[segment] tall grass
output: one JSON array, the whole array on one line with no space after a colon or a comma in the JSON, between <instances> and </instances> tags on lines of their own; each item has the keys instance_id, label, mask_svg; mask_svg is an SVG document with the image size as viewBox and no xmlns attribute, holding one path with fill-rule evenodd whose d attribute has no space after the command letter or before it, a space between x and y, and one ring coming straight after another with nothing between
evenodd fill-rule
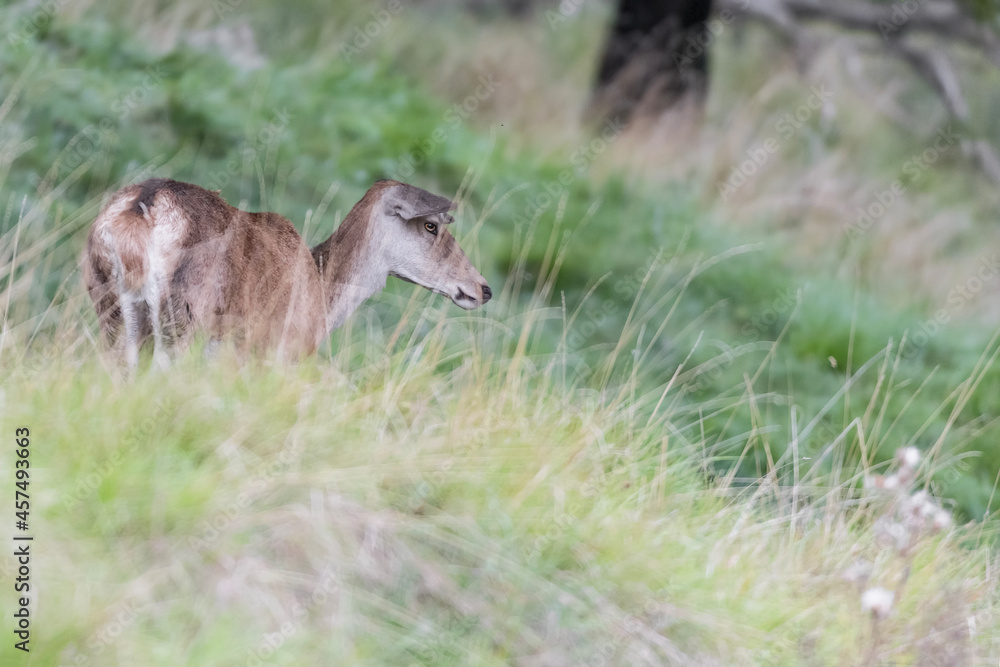
<instances>
[{"instance_id":1,"label":"tall grass","mask_svg":"<svg viewBox=\"0 0 1000 667\"><path fill-rule=\"evenodd\" d=\"M580 310L548 303L565 248L552 235L546 266L531 294L521 295L520 272L512 271L493 308L464 315L417 289L363 308L320 357L287 367L261 359L242 362L226 350L210 360L193 348L164 373L147 370L129 382L101 355L83 289L72 281L45 312L19 322L29 290L7 272L0 430L31 427L35 599L33 652L26 658L4 643L3 658L22 664L783 664L851 664L932 657L956 665L997 655L997 583L987 542L994 523L971 524L918 541L906 571L880 537L881 504L861 487L872 455L845 456L846 432L834 437L822 455L835 460L829 469L804 463L795 446L769 462L756 481L714 476L720 443L705 432L708 417L748 403L759 417L742 439L748 448L771 429L757 409L767 400L747 389L699 402L683 401L686 366L652 392L640 377L642 356L679 322L641 322L641 292L611 353L633 360L589 368L568 346ZM861 609L861 594L874 586L902 587L906 587L884 619ZM34 251L41 262L61 244L45 237L24 245L23 224L4 240L4 257ZM865 423L881 408L878 393L848 416L864 444ZM532 343L554 321L562 343L547 351ZM15 457L8 447L0 458L0 469L9 479ZM887 374L889 352L868 362ZM817 422L791 426L803 440ZM4 580L11 582L14 561L4 557Z\"/></svg>"}]
</instances>

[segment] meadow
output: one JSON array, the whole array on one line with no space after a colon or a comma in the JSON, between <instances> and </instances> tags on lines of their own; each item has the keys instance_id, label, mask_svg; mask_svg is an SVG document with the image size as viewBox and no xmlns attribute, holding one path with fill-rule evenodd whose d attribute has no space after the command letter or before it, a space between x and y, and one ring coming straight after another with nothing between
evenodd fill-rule
<instances>
[{"instance_id":1,"label":"meadow","mask_svg":"<svg viewBox=\"0 0 1000 667\"><path fill-rule=\"evenodd\" d=\"M0 645L4 664L652 664L975 664L998 660L995 491L1000 470L997 318L992 191L947 141L926 158L943 127L940 115L900 123L877 114L831 55L803 74L759 30L731 27L713 45L713 88L699 132L614 124L591 128L580 117L608 8L588 5L556 22L542 13L526 25L501 17L457 14L439 6L332 9L304 0L275 4L223 0L216 3L69 3L53 9L20 3L0 10L0 308L0 429L32 428L33 609L31 654ZM285 214L312 244L326 237L375 179L390 176L456 198L456 235L496 294L484 309L468 313L400 281L360 310L319 355L291 367L190 350L166 372L145 371L129 381L104 353L77 264L86 232L109 190L156 174L216 188L234 205ZM918 529L903 516L921 490L941 506ZM886 490L908 446L921 452L913 481ZM14 559L1 560L3 617L12 618ZM872 588L893 592L891 611L861 605ZM913 84L898 94L915 107L932 104L933 94ZM0 478L12 490L16 456L4 449ZM987 94L973 101L989 133ZM761 164L734 178L748 159Z\"/></svg>"}]
</instances>

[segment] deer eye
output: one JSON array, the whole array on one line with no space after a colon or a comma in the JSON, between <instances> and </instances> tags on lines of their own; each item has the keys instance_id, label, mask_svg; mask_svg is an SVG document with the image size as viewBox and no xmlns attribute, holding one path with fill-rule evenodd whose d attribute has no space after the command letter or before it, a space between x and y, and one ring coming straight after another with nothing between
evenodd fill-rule
<instances>
[{"instance_id":1,"label":"deer eye","mask_svg":"<svg viewBox=\"0 0 1000 667\"><path fill-rule=\"evenodd\" d=\"M425 222L424 225L425 229L433 235L437 235L438 231L438 228L436 224L429 222Z\"/></svg>"}]
</instances>

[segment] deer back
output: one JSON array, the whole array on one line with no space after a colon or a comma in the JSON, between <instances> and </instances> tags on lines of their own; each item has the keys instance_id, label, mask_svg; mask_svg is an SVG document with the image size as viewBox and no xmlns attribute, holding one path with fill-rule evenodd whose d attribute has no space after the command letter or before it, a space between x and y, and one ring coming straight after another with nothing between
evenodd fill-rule
<instances>
[{"instance_id":1,"label":"deer back","mask_svg":"<svg viewBox=\"0 0 1000 667\"><path fill-rule=\"evenodd\" d=\"M235 339L240 347L250 349L278 348L280 354L298 356L314 352L325 330L320 276L309 249L290 221L274 213L255 213L236 211L224 234L188 248L173 275L170 287L171 299L176 320L193 330L205 330L215 337L229 336Z\"/></svg>"}]
</instances>

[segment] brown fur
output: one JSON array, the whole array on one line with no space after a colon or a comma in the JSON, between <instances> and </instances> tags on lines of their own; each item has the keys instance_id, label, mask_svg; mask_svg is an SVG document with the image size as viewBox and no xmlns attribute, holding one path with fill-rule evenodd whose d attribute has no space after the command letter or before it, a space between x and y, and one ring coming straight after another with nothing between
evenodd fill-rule
<instances>
[{"instance_id":1,"label":"brown fur","mask_svg":"<svg viewBox=\"0 0 1000 667\"><path fill-rule=\"evenodd\" d=\"M332 235L325 241L314 247L311 252L314 262L325 278L324 282L332 289L337 289L337 286L351 283L351 276L357 275L359 271L358 263L364 259L359 255L347 257L347 261L334 261L335 256L347 254L338 252L340 248L353 247L362 247L367 244L371 229L366 223L371 217L376 204L381 198L385 190L393 185L395 181L380 180L375 183L355 205Z\"/></svg>"},{"instance_id":2,"label":"brown fur","mask_svg":"<svg viewBox=\"0 0 1000 667\"><path fill-rule=\"evenodd\" d=\"M322 290L319 275L307 246L287 219L273 213L251 213L240 211L232 218L225 235L189 249L173 276L171 283L171 311L180 336L185 340L195 331L205 331L215 338L229 335L246 351L279 347L283 356L297 357L315 351L323 328Z\"/></svg>"}]
</instances>

